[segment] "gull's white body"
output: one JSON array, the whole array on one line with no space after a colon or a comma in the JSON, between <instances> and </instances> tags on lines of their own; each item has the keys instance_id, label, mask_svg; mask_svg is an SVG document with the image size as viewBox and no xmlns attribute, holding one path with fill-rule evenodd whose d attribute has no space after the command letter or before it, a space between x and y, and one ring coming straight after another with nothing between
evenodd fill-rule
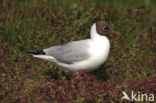
<instances>
[{"instance_id":1,"label":"gull's white body","mask_svg":"<svg viewBox=\"0 0 156 103\"><path fill-rule=\"evenodd\" d=\"M92 70L96 69L102 65L105 61L106 60L109 53L110 47L110 43L107 37L105 36L99 35L96 30L96 26L94 23L93 26L92 26L90 34L91 38L86 40L86 43L89 45L88 48L86 48L89 54L89 57L87 59L80 61L72 63L73 64L64 63L57 61L54 57L50 56L42 55L34 55L32 56L47 60L54 62L58 65L62 67L62 70L69 72L67 71L73 71L77 72L75 71L86 70ZM80 50L81 52L81 47Z\"/></svg>"}]
</instances>

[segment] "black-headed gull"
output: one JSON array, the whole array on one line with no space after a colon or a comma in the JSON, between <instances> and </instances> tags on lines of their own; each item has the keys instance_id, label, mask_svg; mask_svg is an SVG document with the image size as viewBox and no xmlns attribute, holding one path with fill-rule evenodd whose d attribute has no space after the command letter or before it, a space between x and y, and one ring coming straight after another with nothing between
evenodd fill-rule
<instances>
[{"instance_id":1,"label":"black-headed gull","mask_svg":"<svg viewBox=\"0 0 156 103\"><path fill-rule=\"evenodd\" d=\"M73 71L78 72L76 71L85 70L92 70L96 69L102 65L106 60L109 53L110 48L110 44L109 39L104 35L113 34L120 35L120 34L112 30L106 22L102 21L98 21L92 25L90 33L91 38L89 39L82 40L78 41L73 41L63 45L59 46L55 46L41 50L37 51L31 50L25 51L30 54L34 57L40 58L46 60L56 63L58 66L62 67L61 69L68 72Z\"/></svg>"}]
</instances>

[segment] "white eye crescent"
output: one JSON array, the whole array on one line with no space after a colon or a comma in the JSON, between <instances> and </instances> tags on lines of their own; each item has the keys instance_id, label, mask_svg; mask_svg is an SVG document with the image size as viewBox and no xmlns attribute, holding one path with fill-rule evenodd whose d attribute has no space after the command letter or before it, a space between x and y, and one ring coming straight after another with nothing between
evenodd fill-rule
<instances>
[{"instance_id":1,"label":"white eye crescent","mask_svg":"<svg viewBox=\"0 0 156 103\"><path fill-rule=\"evenodd\" d=\"M109 27L108 26L104 26L103 29L104 31L109 30Z\"/></svg>"}]
</instances>

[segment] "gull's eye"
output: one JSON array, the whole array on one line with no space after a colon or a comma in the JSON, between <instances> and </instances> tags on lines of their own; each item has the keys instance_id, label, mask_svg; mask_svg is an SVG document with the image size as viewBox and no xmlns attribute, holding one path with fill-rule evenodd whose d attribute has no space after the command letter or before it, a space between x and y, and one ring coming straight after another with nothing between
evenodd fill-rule
<instances>
[{"instance_id":1,"label":"gull's eye","mask_svg":"<svg viewBox=\"0 0 156 103\"><path fill-rule=\"evenodd\" d=\"M109 27L108 26L104 26L103 29L104 31L109 30Z\"/></svg>"}]
</instances>

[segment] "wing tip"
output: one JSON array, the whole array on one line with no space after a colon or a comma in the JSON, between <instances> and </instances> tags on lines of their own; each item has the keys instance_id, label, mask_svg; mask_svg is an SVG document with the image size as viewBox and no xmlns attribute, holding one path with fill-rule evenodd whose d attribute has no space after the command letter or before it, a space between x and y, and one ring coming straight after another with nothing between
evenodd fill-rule
<instances>
[{"instance_id":1,"label":"wing tip","mask_svg":"<svg viewBox=\"0 0 156 103\"><path fill-rule=\"evenodd\" d=\"M45 55L46 53L42 50L26 50L25 52L29 54L36 55Z\"/></svg>"}]
</instances>

